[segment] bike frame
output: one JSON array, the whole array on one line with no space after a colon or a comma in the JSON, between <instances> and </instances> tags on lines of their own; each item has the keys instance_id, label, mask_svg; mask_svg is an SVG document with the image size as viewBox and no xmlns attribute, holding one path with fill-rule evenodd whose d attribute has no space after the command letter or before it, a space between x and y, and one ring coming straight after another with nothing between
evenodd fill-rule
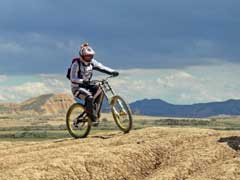
<instances>
[{"instance_id":1,"label":"bike frame","mask_svg":"<svg viewBox=\"0 0 240 180\"><path fill-rule=\"evenodd\" d=\"M116 95L114 91L107 80L107 79L111 77L111 76L107 78L102 80L95 80L95 83L96 81L99 87L99 89L94 96L94 99L100 98L99 103L97 105L96 109L99 116L100 118L100 115L101 111L104 98L105 97L107 98L108 102L112 99L110 98L114 96ZM107 94L110 92L111 96L111 97Z\"/></svg>"},{"instance_id":2,"label":"bike frame","mask_svg":"<svg viewBox=\"0 0 240 180\"><path fill-rule=\"evenodd\" d=\"M96 109L98 113L99 117L100 117L101 110L104 98L105 97L107 98L109 105L112 97L113 97L117 94L115 92L110 85L108 81L108 79L113 77L114 76L110 76L106 78L101 80L95 80L92 82L96 81L99 86L100 87L96 94L94 96L95 99L98 98L99 95L101 95L99 104L97 104L97 108ZM118 99L118 103L123 110L124 108L121 102ZM114 110L116 114L117 112L117 111L115 107L113 107L113 111ZM111 96L111 97L107 94L110 92Z\"/></svg>"},{"instance_id":3,"label":"bike frame","mask_svg":"<svg viewBox=\"0 0 240 180\"><path fill-rule=\"evenodd\" d=\"M108 81L108 79L113 77L114 76L110 76L106 78L101 80L95 80L91 81L93 82L99 86L99 88L97 92L95 93L94 97L95 101L97 98L101 98L100 99L97 105L96 109L98 116L99 117L100 117L102 106L104 98L105 96L107 99L109 104L112 97L113 97L117 94L115 92L110 85ZM76 102L81 104L83 101L81 99L77 98L75 98ZM124 109L122 104L118 99L118 103L122 109ZM116 113L117 111L115 107L114 106L113 109ZM109 91L111 95L111 97L108 94Z\"/></svg>"},{"instance_id":4,"label":"bike frame","mask_svg":"<svg viewBox=\"0 0 240 180\"><path fill-rule=\"evenodd\" d=\"M75 102L69 109L66 116L66 122L67 128L69 132L73 137L78 138L82 138L86 137L89 133L91 129L91 126L96 126L99 124L103 101L105 97L108 101L113 118L116 123L116 124L120 129L122 132L127 133L131 130L132 126L132 117L131 110L126 102L121 96L117 95L116 94L110 85L107 79L114 76L111 76L101 80L96 80L92 81L92 83L99 87L97 91L94 95L94 109L98 114L97 113L98 118L98 122L97 123L93 123L91 117L86 111L86 103L82 99L75 97L76 104ZM76 108L80 108L82 111L78 113L76 118L76 113L74 113ZM79 131L84 132L79 134L78 133ZM71 116L74 115L74 117Z\"/></svg>"}]
</instances>

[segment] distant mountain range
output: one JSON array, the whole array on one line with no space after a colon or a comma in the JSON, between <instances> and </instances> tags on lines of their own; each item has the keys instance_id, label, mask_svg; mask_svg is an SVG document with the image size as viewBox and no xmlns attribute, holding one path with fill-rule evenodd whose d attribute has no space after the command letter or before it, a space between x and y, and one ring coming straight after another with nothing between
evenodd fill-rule
<instances>
[{"instance_id":1,"label":"distant mountain range","mask_svg":"<svg viewBox=\"0 0 240 180\"><path fill-rule=\"evenodd\" d=\"M178 117L187 117L192 118L199 117L199 118L212 116L225 115L240 115L240 100L228 100L223 102L219 102L201 103L189 105L174 105L159 99L142 99L144 100L139 100L130 104L132 111L136 114L148 115L153 116ZM32 98L21 103L4 103L0 104L0 114L23 114L48 115L65 114L70 106L74 101L72 95L66 94L46 94L36 97ZM103 105L103 111L108 113L109 108L106 100Z\"/></svg>"},{"instance_id":2,"label":"distant mountain range","mask_svg":"<svg viewBox=\"0 0 240 180\"><path fill-rule=\"evenodd\" d=\"M141 100L131 103L130 105L132 109L133 112L140 114L155 116L179 117L196 117L200 118L205 117L223 115L240 115L240 100L235 100L231 99L226 101L220 102L201 103L189 105L174 105L159 99L143 99L145 100Z\"/></svg>"}]
</instances>

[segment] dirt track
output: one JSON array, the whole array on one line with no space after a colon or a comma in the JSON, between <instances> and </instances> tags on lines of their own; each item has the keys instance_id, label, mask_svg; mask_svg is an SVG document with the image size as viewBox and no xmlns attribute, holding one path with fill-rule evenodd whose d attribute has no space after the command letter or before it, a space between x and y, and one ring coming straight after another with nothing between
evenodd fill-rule
<instances>
[{"instance_id":1,"label":"dirt track","mask_svg":"<svg viewBox=\"0 0 240 180\"><path fill-rule=\"evenodd\" d=\"M113 179L162 180L218 180L222 179L231 180L235 180L240 179L240 152L238 151L240 142L240 132L226 132L210 130L187 128L149 128L141 130L133 131L129 134L125 135L120 133L102 136L91 136L86 139L77 140L71 139L64 139L51 141L37 142L13 142L0 142L0 180L21 179L55 179L81 179L85 180L92 179L96 180L100 179L115 180Z\"/></svg>"}]
</instances>

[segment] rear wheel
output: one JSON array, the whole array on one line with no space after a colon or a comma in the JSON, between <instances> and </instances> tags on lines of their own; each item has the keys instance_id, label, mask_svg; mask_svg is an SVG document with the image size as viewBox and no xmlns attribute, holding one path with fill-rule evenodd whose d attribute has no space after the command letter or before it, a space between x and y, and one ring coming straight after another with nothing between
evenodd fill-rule
<instances>
[{"instance_id":1,"label":"rear wheel","mask_svg":"<svg viewBox=\"0 0 240 180\"><path fill-rule=\"evenodd\" d=\"M117 125L124 133L128 133L132 128L133 122L131 110L129 106L123 98L117 95L117 96L112 97L111 103L110 104L113 117Z\"/></svg>"},{"instance_id":2,"label":"rear wheel","mask_svg":"<svg viewBox=\"0 0 240 180\"><path fill-rule=\"evenodd\" d=\"M74 103L69 109L66 116L66 125L69 132L72 137L77 138L86 138L89 133L91 129L91 119L89 118L88 117L85 111L85 110L84 106L78 103Z\"/></svg>"}]
</instances>

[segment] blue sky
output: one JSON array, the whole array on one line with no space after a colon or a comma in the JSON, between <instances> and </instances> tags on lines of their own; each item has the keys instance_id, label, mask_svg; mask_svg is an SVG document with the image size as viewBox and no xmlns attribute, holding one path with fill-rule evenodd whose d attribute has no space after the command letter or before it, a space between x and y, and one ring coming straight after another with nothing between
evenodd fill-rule
<instances>
[{"instance_id":1,"label":"blue sky","mask_svg":"<svg viewBox=\"0 0 240 180\"><path fill-rule=\"evenodd\" d=\"M185 0L137 0L126 0L118 1L104 0L100 1L58 0L2 0L0 6L0 101L5 102L16 100L20 101L40 93L68 91L69 84L64 78L66 68L69 64L72 58L78 54L78 49L81 42L88 41L97 52L96 59L109 66L122 71L130 76L125 82L132 84L139 82L139 91L133 88L123 94L133 101L147 97L152 98L161 98L176 104L224 100L230 98L240 98L240 90L237 78L240 74L238 70L240 62L240 33L240 1L232 0L203 0L199 1ZM159 82L164 84L165 91L156 89L149 95L143 85L151 82L153 83ZM45 89L41 85L46 86L45 91L35 91L35 93L22 93L24 87ZM180 80L185 81L188 75L194 78L183 87L178 84ZM165 81L171 77L177 78L182 77L168 86ZM6 87L14 89L11 98L5 91ZM113 82L122 93L123 88L117 83ZM200 80L205 78L209 79L208 83ZM131 86L128 84L122 84L122 86ZM51 80L56 83L51 85ZM118 82L122 80L120 75ZM139 97L135 96L138 91Z\"/></svg>"}]
</instances>

